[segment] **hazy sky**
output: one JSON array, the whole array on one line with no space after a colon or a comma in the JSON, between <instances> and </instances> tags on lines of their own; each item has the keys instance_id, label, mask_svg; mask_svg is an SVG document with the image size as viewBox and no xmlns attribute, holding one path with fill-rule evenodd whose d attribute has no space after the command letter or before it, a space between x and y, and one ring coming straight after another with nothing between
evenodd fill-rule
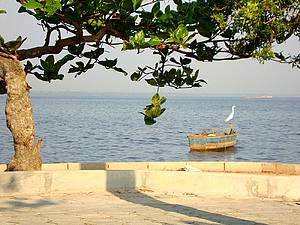
<instances>
[{"instance_id":1,"label":"hazy sky","mask_svg":"<svg viewBox=\"0 0 300 225\"><path fill-rule=\"evenodd\" d=\"M290 65L268 62L264 64L260 64L254 60L241 60L239 61L227 62L199 63L195 64L198 69L200 69L201 78L205 79L209 84L204 87L185 90L175 90L168 88L162 89L163 93L169 92L181 94L214 95L230 95L234 94L243 96L248 94L261 95L286 96L284 95L300 96L300 69L292 69ZM49 83L38 80L33 76L28 77L29 82L34 91L68 91L91 92L124 92L126 93L155 92L156 88L148 85L143 82L131 82L129 76L126 77L119 73L107 70L96 66L94 69L76 78L71 74L65 74L65 79L62 81L54 81ZM44 39L40 26L38 26L35 20L26 14L17 14L18 4L12 0L0 0L0 9L4 9L9 13L0 16L0 34L6 39L14 39L19 35L28 38L22 47L26 48L41 45ZM149 65L153 59L153 55L149 54L137 54L132 51L121 52L117 49L109 49L111 58L119 58L118 66L123 66L130 72L134 72L137 66ZM284 49L290 51L299 52L300 48L300 44L295 37Z\"/></svg>"}]
</instances>

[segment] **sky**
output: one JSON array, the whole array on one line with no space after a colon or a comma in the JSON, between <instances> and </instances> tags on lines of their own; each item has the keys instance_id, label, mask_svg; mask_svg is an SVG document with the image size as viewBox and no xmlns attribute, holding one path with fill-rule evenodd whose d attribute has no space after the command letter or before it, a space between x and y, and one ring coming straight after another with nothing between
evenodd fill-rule
<instances>
[{"instance_id":1,"label":"sky","mask_svg":"<svg viewBox=\"0 0 300 225\"><path fill-rule=\"evenodd\" d=\"M161 93L185 95L195 95L208 96L212 95L237 96L246 96L251 95L258 96L262 95L283 96L300 96L300 70L287 65L273 62L266 62L262 65L253 59L222 62L212 62L208 63L198 62L194 64L194 67L200 70L200 77L209 83L201 88L177 90L169 88L165 88L161 89ZM144 82L132 82L129 75L125 76L121 73L119 73L96 66L95 68L82 75L75 78L73 74L69 74L65 73L65 77L63 81L53 81L50 83L41 81L33 76L29 75L28 80L33 92L72 92L101 93L127 93L131 94L144 93L155 93L156 88L148 85ZM6 10L8 14L0 16L0 33L6 41L14 39L20 35L27 38L22 48L28 48L43 45L44 37L40 26L37 25L37 21L26 14L17 14L19 4L12 0L0 0L0 9ZM134 72L138 66L148 65L154 62L152 54L138 54L134 51L122 51L111 48L107 54L112 58L118 58L118 66L123 67L130 73ZM299 54L300 46L300 42L295 38L279 48Z\"/></svg>"}]
</instances>

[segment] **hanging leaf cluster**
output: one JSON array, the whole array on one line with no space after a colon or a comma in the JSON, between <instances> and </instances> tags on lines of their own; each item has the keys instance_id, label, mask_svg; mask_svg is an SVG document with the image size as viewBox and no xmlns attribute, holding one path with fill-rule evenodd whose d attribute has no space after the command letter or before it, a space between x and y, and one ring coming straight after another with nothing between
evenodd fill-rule
<instances>
[{"instance_id":1,"label":"hanging leaf cluster","mask_svg":"<svg viewBox=\"0 0 300 225\"><path fill-rule=\"evenodd\" d=\"M156 122L155 118L159 117L165 110L165 108L161 108L161 105L165 103L167 99L164 97L159 97L161 96L157 93L152 97L151 102L151 104L147 105L144 110L145 111L140 113L144 115L144 121L146 125L152 125L156 123Z\"/></svg>"}]
</instances>

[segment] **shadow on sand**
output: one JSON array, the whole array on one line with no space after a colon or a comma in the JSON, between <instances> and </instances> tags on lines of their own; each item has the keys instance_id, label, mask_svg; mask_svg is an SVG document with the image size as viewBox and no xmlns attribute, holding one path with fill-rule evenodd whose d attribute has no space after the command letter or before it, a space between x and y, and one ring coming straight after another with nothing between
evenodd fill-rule
<instances>
[{"instance_id":1,"label":"shadow on sand","mask_svg":"<svg viewBox=\"0 0 300 225\"><path fill-rule=\"evenodd\" d=\"M254 224L265 225L265 224L252 221L224 215L216 213L209 212L199 209L194 208L187 206L176 204L172 204L161 201L154 198L145 194L140 192L136 192L135 187L135 175L134 171L123 171L121 178L120 174L115 171L107 171L107 190L113 194L121 199L132 203L159 209L163 210L166 212L172 212L184 215L190 217L192 217L200 219L204 219L210 222L209 224L214 223L218 223L228 225L245 225ZM116 183L116 179L126 181L126 186L129 187L128 193L124 192L116 191L116 187L113 185ZM192 219L189 221L184 221L185 224L206 224ZM127 194L132 192L135 194Z\"/></svg>"}]
</instances>

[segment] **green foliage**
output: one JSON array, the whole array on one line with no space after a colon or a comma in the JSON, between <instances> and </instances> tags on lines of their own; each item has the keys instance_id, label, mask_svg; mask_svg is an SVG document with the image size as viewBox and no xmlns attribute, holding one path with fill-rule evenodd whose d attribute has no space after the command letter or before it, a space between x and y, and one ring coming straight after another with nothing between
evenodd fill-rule
<instances>
[{"instance_id":1,"label":"green foliage","mask_svg":"<svg viewBox=\"0 0 300 225\"><path fill-rule=\"evenodd\" d=\"M146 40L145 36L144 31L140 30L142 31L137 32L134 36L130 36L129 39L129 43L128 41L124 41L122 50L127 50L136 49L141 50L139 49L154 47L160 44L161 42L158 36L153 36L147 40Z\"/></svg>"},{"instance_id":2,"label":"green foliage","mask_svg":"<svg viewBox=\"0 0 300 225\"><path fill-rule=\"evenodd\" d=\"M34 74L37 78L44 81L51 82L51 80L62 80L64 77L64 75L59 73L59 72L63 65L64 65L69 61L74 60L75 56L68 54L61 59L56 62L53 55L49 55L45 60L41 59L40 60L40 66L37 66L33 67L31 63L28 60L26 67L27 72ZM39 72L35 71L34 73L35 68L39 70Z\"/></svg>"},{"instance_id":3,"label":"green foliage","mask_svg":"<svg viewBox=\"0 0 300 225\"><path fill-rule=\"evenodd\" d=\"M46 0L48 1L40 0L28 0L22 5L27 9L32 10L36 10L38 9L42 11L47 15L50 16L57 12L55 11L61 10L62 7L61 2L60 0Z\"/></svg>"},{"instance_id":4,"label":"green foliage","mask_svg":"<svg viewBox=\"0 0 300 225\"><path fill-rule=\"evenodd\" d=\"M24 42L27 38L23 39L22 38L21 36L17 37L17 39L12 41L5 42L2 36L0 36L0 50L4 51L5 52L10 54L14 54L15 53L17 49L19 49Z\"/></svg>"},{"instance_id":5,"label":"green foliage","mask_svg":"<svg viewBox=\"0 0 300 225\"><path fill-rule=\"evenodd\" d=\"M145 36L143 31L142 30L138 32L134 35L136 36L131 36L129 39L129 43L131 44L133 48L139 49L145 46Z\"/></svg>"},{"instance_id":6,"label":"green foliage","mask_svg":"<svg viewBox=\"0 0 300 225\"><path fill-rule=\"evenodd\" d=\"M185 58L179 57L179 60L177 60L173 57L169 57L169 55L161 54L161 59L160 63L156 63L154 67L149 66L142 68L138 66L138 70L131 75L131 81L139 81L144 78L149 85L154 86L159 88L167 86L172 87L178 89L183 88L202 87L203 84L206 84L206 81L198 78L199 74L199 70L194 71L190 65L192 61L190 58Z\"/></svg>"},{"instance_id":7,"label":"green foliage","mask_svg":"<svg viewBox=\"0 0 300 225\"><path fill-rule=\"evenodd\" d=\"M132 5L133 11L135 11L141 6L142 0L132 0Z\"/></svg>"},{"instance_id":8,"label":"green foliage","mask_svg":"<svg viewBox=\"0 0 300 225\"><path fill-rule=\"evenodd\" d=\"M0 14L6 14L6 11L1 9L0 10Z\"/></svg>"},{"instance_id":9,"label":"green foliage","mask_svg":"<svg viewBox=\"0 0 300 225\"><path fill-rule=\"evenodd\" d=\"M144 115L144 121L146 125L152 125L156 123L156 122L155 118L159 117L165 110L165 108L161 108L161 105L165 103L167 99L164 97L159 97L161 96L157 93L152 97L151 102L151 104L147 105L144 110L145 111L140 113Z\"/></svg>"},{"instance_id":10,"label":"green foliage","mask_svg":"<svg viewBox=\"0 0 300 225\"><path fill-rule=\"evenodd\" d=\"M275 58L275 54L274 51L273 51L271 46L266 46L262 48L253 52L253 57L256 58L262 63L266 60L270 60Z\"/></svg>"},{"instance_id":11,"label":"green foliage","mask_svg":"<svg viewBox=\"0 0 300 225\"><path fill-rule=\"evenodd\" d=\"M98 59L100 55L102 55L104 52L104 48L96 48L98 49L87 52L83 53L83 56L90 59Z\"/></svg>"},{"instance_id":12,"label":"green foliage","mask_svg":"<svg viewBox=\"0 0 300 225\"><path fill-rule=\"evenodd\" d=\"M85 65L82 61L76 62L76 66L72 65L71 66L71 67L68 72L71 73L76 73L76 76L81 75L83 73L84 73L90 69L92 69L94 66L93 62L92 64L91 61L90 59Z\"/></svg>"},{"instance_id":13,"label":"green foliage","mask_svg":"<svg viewBox=\"0 0 300 225\"><path fill-rule=\"evenodd\" d=\"M59 72L62 67L69 67L68 71L76 76L81 75L96 66L100 66L128 75L125 70L117 66L117 59L108 59L105 55L109 47L122 44L122 50L135 50L141 54L147 49L159 56L157 62L153 65L142 65L129 77L133 81L144 81L148 84L159 89L163 87L186 88L200 87L207 83L199 77L200 73L196 61L205 62L233 60L248 58L254 58L261 62L272 60L290 64L294 67L300 68L300 54L293 55L283 52L277 52L273 47L284 42L293 36L300 38L300 0L225 0L221 1L211 0L184 1L178 0L171 2L132 0L22 0L19 12L33 16L43 28L45 32L45 45L31 49L19 49L25 39L19 37L15 40L4 40L0 35L0 51L15 55L23 60L37 57L42 58L36 66L29 62L25 65L26 72L33 74L40 79L49 82L53 79L62 79L63 75ZM146 124L152 124L157 115L161 115L164 110L159 111L157 105L151 103L145 110L145 120ZM63 50L67 50L64 57L56 62L53 54L61 54ZM0 14L5 12L0 10Z\"/></svg>"},{"instance_id":14,"label":"green foliage","mask_svg":"<svg viewBox=\"0 0 300 225\"><path fill-rule=\"evenodd\" d=\"M68 49L69 53L74 54L72 55L80 56L82 53L84 49L84 43L82 43L78 45L72 45L68 46Z\"/></svg>"},{"instance_id":15,"label":"green foliage","mask_svg":"<svg viewBox=\"0 0 300 225\"><path fill-rule=\"evenodd\" d=\"M39 3L41 2L37 0L29 0L24 4L23 5L24 7L28 9L40 9L38 8L42 9L43 8L43 4Z\"/></svg>"},{"instance_id":16,"label":"green foliage","mask_svg":"<svg viewBox=\"0 0 300 225\"><path fill-rule=\"evenodd\" d=\"M170 33L170 38L168 40L169 42L173 42L185 48L188 42L189 41L197 34L195 33L194 33L190 35L189 36L189 32L186 26L182 24L180 24L174 31Z\"/></svg>"},{"instance_id":17,"label":"green foliage","mask_svg":"<svg viewBox=\"0 0 300 225\"><path fill-rule=\"evenodd\" d=\"M62 6L61 5L60 0L47 0L45 5L44 8L44 9L47 13L47 15L53 15L56 11L61 10Z\"/></svg>"}]
</instances>

